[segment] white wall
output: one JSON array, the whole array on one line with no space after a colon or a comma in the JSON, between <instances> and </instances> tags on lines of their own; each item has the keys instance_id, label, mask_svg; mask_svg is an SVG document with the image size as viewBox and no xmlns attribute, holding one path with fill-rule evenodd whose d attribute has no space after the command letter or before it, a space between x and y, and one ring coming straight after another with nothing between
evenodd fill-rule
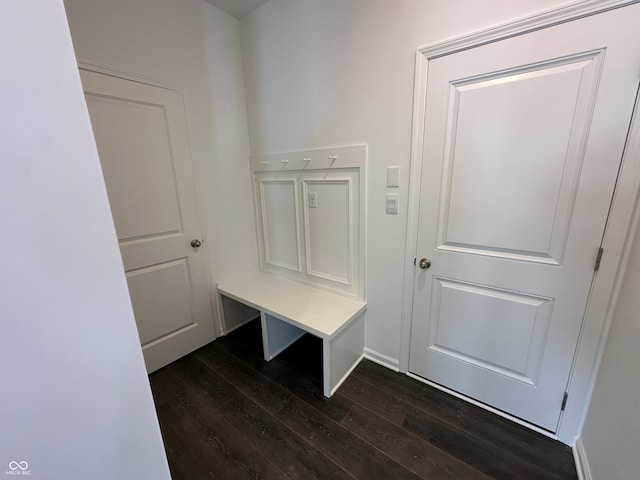
<instances>
[{"instance_id":1,"label":"white wall","mask_svg":"<svg viewBox=\"0 0 640 480\"><path fill-rule=\"evenodd\" d=\"M640 458L637 451L640 446L640 416L637 409L640 404L640 378L638 371L640 363L640 295L640 235L637 235L632 247L624 281L610 329L591 401L581 435L585 453L593 479L624 480L638 477L640 470Z\"/></svg>"},{"instance_id":2,"label":"white wall","mask_svg":"<svg viewBox=\"0 0 640 480\"><path fill-rule=\"evenodd\" d=\"M370 353L392 365L397 364L399 356L405 238L407 223L407 201L415 52L417 48L554 7L569 2L554 0L449 0L271 0L241 20L251 147L252 154L366 143L369 147L366 287L367 303L366 346ZM400 215L394 216L384 214L384 195L395 190L400 194ZM386 189L386 166L401 166L400 189Z\"/></svg>"},{"instance_id":3,"label":"white wall","mask_svg":"<svg viewBox=\"0 0 640 480\"><path fill-rule=\"evenodd\" d=\"M248 160L249 148L238 20L202 0L64 0L77 57L111 65L116 68L181 86L185 90L187 116L201 212L213 283L258 268Z\"/></svg>"},{"instance_id":4,"label":"white wall","mask_svg":"<svg viewBox=\"0 0 640 480\"><path fill-rule=\"evenodd\" d=\"M27 462L32 479L112 479L117 478L166 479L170 477L141 351L97 153L85 105L62 1L25 2L21 0L0 1L0 63L3 67L0 88L0 212L2 221L0 290L0 473L18 471L11 462Z\"/></svg>"}]
</instances>

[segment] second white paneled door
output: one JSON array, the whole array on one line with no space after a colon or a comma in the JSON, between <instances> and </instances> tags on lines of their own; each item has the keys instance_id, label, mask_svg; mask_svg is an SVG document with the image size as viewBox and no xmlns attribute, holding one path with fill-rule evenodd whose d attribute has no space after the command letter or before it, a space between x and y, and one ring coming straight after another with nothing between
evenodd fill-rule
<instances>
[{"instance_id":1,"label":"second white paneled door","mask_svg":"<svg viewBox=\"0 0 640 480\"><path fill-rule=\"evenodd\" d=\"M82 81L107 188L141 343L148 372L152 372L216 338L204 249L199 220L184 107L180 91L112 75L81 69Z\"/></svg>"},{"instance_id":2,"label":"second white paneled door","mask_svg":"<svg viewBox=\"0 0 640 480\"><path fill-rule=\"evenodd\" d=\"M410 356L410 371L553 432L557 426L601 242L638 87L640 63L640 5L631 6L429 60L417 251L418 263L422 257L431 261L430 268L416 268Z\"/></svg>"}]
</instances>

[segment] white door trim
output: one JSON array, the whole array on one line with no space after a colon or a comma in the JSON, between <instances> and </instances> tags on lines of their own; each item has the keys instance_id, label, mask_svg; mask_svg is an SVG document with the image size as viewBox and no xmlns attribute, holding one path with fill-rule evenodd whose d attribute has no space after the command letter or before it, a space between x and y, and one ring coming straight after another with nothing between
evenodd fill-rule
<instances>
[{"instance_id":1,"label":"white door trim","mask_svg":"<svg viewBox=\"0 0 640 480\"><path fill-rule=\"evenodd\" d=\"M599 270L594 279L568 386L569 398L555 437L566 444L573 445L582 427L621 283L623 279L630 246L640 215L637 196L640 189L640 128L639 107L636 103L633 120L605 233L603 244L605 250ZM580 18L633 4L640 0L586 0L524 18L495 27L419 49L416 53L408 216L405 257L400 355L400 371L408 372L415 267L414 263L417 253L417 239L424 124L426 105L426 85L429 60L484 44L493 42Z\"/></svg>"},{"instance_id":2,"label":"white door trim","mask_svg":"<svg viewBox=\"0 0 640 480\"><path fill-rule=\"evenodd\" d=\"M191 143L191 133L189 127L186 97L185 91L180 85L166 82L158 79L121 69L112 65L99 62L84 58L77 58L77 64L79 69L100 73L123 79L170 90L177 92L182 97L184 108L184 114L187 127L187 138L189 145L189 151L193 151ZM202 248L207 259L206 266L209 296L209 301L211 305L213 314L214 329L216 338L222 336L224 332L222 324L222 318L221 307L218 303L216 295L214 295L215 284L210 266L210 254L208 242L205 237L204 220L202 216L201 197L196 179L198 176L198 167L192 156L190 160L193 176L193 182L197 204L197 213L203 240L201 250Z\"/></svg>"},{"instance_id":3,"label":"white door trim","mask_svg":"<svg viewBox=\"0 0 640 480\"><path fill-rule=\"evenodd\" d=\"M638 2L640 0L584 0L572 4L548 10L466 35L441 42L419 49L418 52L428 60L496 41L530 32L536 30L559 24L622 7Z\"/></svg>"}]
</instances>

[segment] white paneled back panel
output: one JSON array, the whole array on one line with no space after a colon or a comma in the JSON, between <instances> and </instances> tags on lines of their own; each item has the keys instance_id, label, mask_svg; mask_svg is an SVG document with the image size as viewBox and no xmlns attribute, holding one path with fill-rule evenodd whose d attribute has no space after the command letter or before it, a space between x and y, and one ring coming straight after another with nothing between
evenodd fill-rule
<instances>
[{"instance_id":1,"label":"white paneled back panel","mask_svg":"<svg viewBox=\"0 0 640 480\"><path fill-rule=\"evenodd\" d=\"M297 272L301 271L300 258L300 245L299 240L300 234L298 206L299 202L298 183L296 175L277 175L273 176L264 176L258 179L258 186L261 210L260 215L263 239L264 261L269 266L286 268Z\"/></svg>"},{"instance_id":2,"label":"white paneled back panel","mask_svg":"<svg viewBox=\"0 0 640 480\"><path fill-rule=\"evenodd\" d=\"M306 272L318 278L342 283L346 285L351 285L353 280L352 270L354 249L353 228L354 207L353 202L353 181L357 174L353 172L347 172L351 175L333 174L322 174L317 178L303 178L305 222Z\"/></svg>"},{"instance_id":3,"label":"white paneled back panel","mask_svg":"<svg viewBox=\"0 0 640 480\"><path fill-rule=\"evenodd\" d=\"M366 146L354 146L273 154L251 157L260 259L262 270L308 284L364 299L364 179L366 160Z\"/></svg>"}]
</instances>

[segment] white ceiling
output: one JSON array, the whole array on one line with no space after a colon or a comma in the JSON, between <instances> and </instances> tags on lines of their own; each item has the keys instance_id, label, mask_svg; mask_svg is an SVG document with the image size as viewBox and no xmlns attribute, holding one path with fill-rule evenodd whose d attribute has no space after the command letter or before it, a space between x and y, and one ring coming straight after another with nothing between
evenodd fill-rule
<instances>
[{"instance_id":1,"label":"white ceiling","mask_svg":"<svg viewBox=\"0 0 640 480\"><path fill-rule=\"evenodd\" d=\"M269 0L206 0L211 4L231 15L237 18L241 17L260 5L265 3Z\"/></svg>"}]
</instances>

